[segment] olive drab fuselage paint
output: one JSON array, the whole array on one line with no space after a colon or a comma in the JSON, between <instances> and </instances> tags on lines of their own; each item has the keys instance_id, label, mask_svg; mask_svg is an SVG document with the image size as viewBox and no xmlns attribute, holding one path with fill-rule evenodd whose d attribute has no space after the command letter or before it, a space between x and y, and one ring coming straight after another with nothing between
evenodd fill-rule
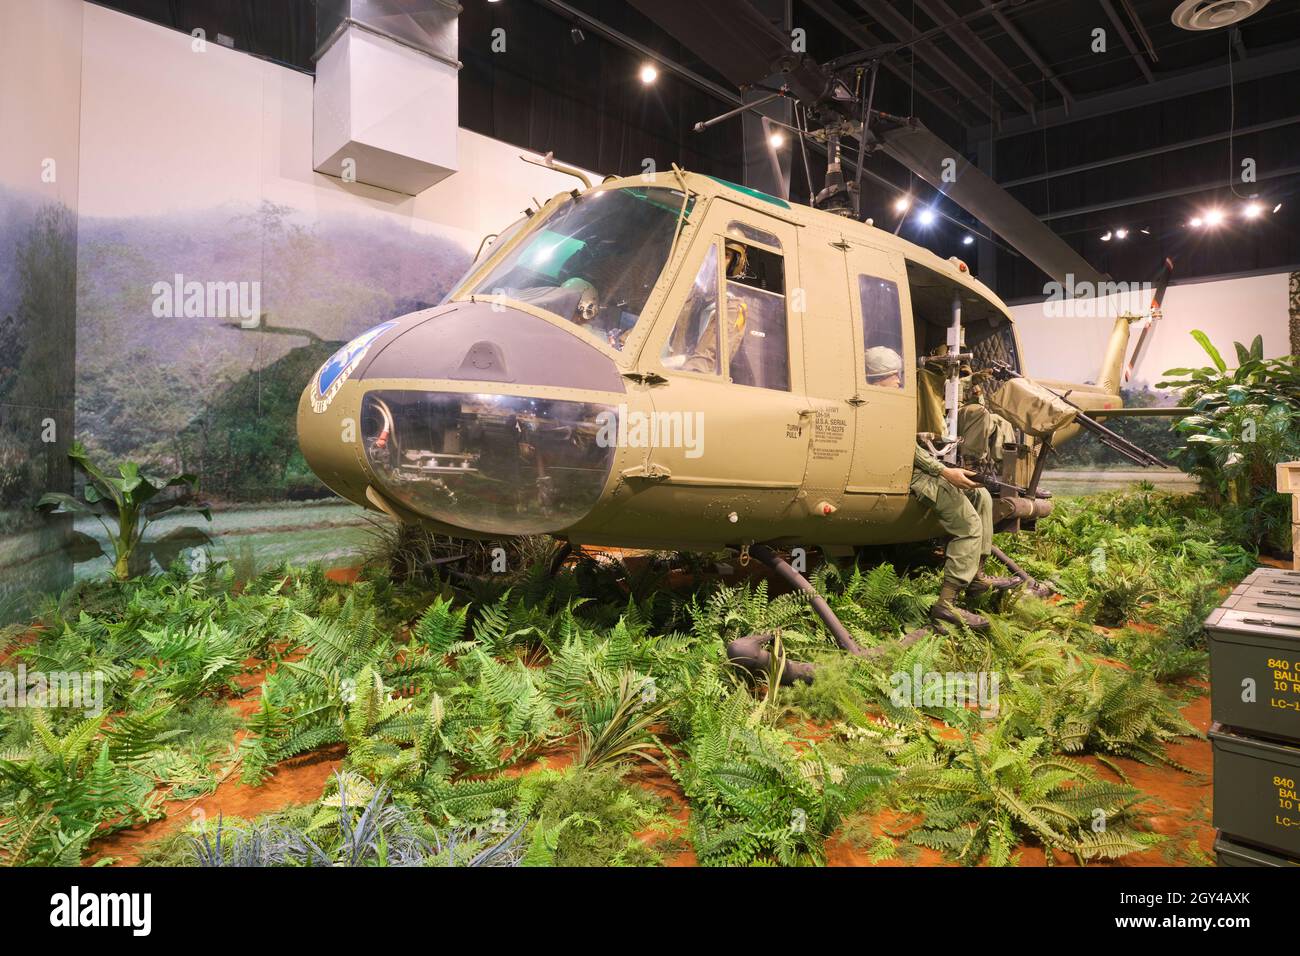
<instances>
[{"instance_id":1,"label":"olive drab fuselage paint","mask_svg":"<svg viewBox=\"0 0 1300 956\"><path fill-rule=\"evenodd\" d=\"M675 172L610 180L587 191L559 194L485 253L442 305L389 320L343 348L306 384L297 414L300 445L311 468L335 493L362 505L452 536L481 538L546 532L579 544L710 549L745 543L845 546L925 540L941 533L933 513L908 493L918 426L918 351L942 335L930 296L960 296L973 334L995 340L1019 371L1021 350L1008 308L965 267L870 225L759 194L702 175ZM867 382L862 357L882 341L902 355L902 379L885 385ZM1087 386L1072 386L1071 399L1086 409L1118 407L1119 395ZM630 251L621 257L600 235L626 228ZM745 347L720 347L715 335L745 335ZM1033 466L1032 453L1018 463L1017 479L1024 485Z\"/></svg>"}]
</instances>

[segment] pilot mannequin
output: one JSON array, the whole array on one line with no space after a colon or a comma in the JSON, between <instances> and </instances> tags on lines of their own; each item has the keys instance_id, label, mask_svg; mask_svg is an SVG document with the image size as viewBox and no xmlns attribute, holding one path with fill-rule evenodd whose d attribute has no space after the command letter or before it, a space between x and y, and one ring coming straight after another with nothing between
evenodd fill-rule
<instances>
[{"instance_id":1,"label":"pilot mannequin","mask_svg":"<svg viewBox=\"0 0 1300 956\"><path fill-rule=\"evenodd\" d=\"M588 325L596 316L599 310L598 298L595 286L584 278L574 276L563 282L561 288L579 291L579 297L576 304L572 321L581 326Z\"/></svg>"},{"instance_id":2,"label":"pilot mannequin","mask_svg":"<svg viewBox=\"0 0 1300 956\"><path fill-rule=\"evenodd\" d=\"M682 367L687 371L717 372L718 336L715 327L716 317L716 307L710 306L700 334L698 347ZM726 297L730 325L726 330L728 357L728 363L734 360L743 342L747 319L747 308L744 300L728 291ZM748 252L744 243L739 241L738 234L729 228L724 248L727 281L737 281L748 277Z\"/></svg>"},{"instance_id":3,"label":"pilot mannequin","mask_svg":"<svg viewBox=\"0 0 1300 956\"><path fill-rule=\"evenodd\" d=\"M912 495L935 510L942 528L949 536L945 551L944 577L939 598L931 608L930 615L935 621L962 624L975 629L987 629L988 619L956 605L962 593L974 596L1005 585L984 573L983 566L992 549L993 516L991 495L988 490L972 478L973 472L946 465L917 443L914 450L914 468L909 490ZM866 350L866 379L870 386L901 387L902 359L895 350L881 345Z\"/></svg>"}]
</instances>

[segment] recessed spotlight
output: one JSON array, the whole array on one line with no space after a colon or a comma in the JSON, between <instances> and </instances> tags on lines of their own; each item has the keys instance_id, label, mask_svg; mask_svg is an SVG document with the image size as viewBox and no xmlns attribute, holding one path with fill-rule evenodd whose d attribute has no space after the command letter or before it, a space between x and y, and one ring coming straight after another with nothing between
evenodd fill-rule
<instances>
[{"instance_id":1,"label":"recessed spotlight","mask_svg":"<svg viewBox=\"0 0 1300 956\"><path fill-rule=\"evenodd\" d=\"M785 144L785 136L779 131L769 135L768 140L768 144L774 149L779 149Z\"/></svg>"},{"instance_id":2,"label":"recessed spotlight","mask_svg":"<svg viewBox=\"0 0 1300 956\"><path fill-rule=\"evenodd\" d=\"M1280 202L1275 205L1272 211L1273 215L1279 212L1283 204Z\"/></svg>"},{"instance_id":3,"label":"recessed spotlight","mask_svg":"<svg viewBox=\"0 0 1300 956\"><path fill-rule=\"evenodd\" d=\"M906 212L910 208L911 202L911 198L908 196L901 196L894 202L894 209L896 212L901 214Z\"/></svg>"},{"instance_id":4,"label":"recessed spotlight","mask_svg":"<svg viewBox=\"0 0 1300 956\"><path fill-rule=\"evenodd\" d=\"M973 235L967 234L963 239L963 245L970 245L974 243L975 239Z\"/></svg>"},{"instance_id":5,"label":"recessed spotlight","mask_svg":"<svg viewBox=\"0 0 1300 956\"><path fill-rule=\"evenodd\" d=\"M935 220L935 214L932 210L927 208L921 211L918 216L918 220L921 225L926 226L933 224Z\"/></svg>"},{"instance_id":6,"label":"recessed spotlight","mask_svg":"<svg viewBox=\"0 0 1300 956\"><path fill-rule=\"evenodd\" d=\"M1198 216L1196 216L1189 221L1189 225L1194 228L1199 228L1203 226L1204 222L1202 218Z\"/></svg>"},{"instance_id":7,"label":"recessed spotlight","mask_svg":"<svg viewBox=\"0 0 1300 956\"><path fill-rule=\"evenodd\" d=\"M1111 231L1107 231L1106 233L1100 236L1101 241L1105 242L1109 242L1112 238L1113 233Z\"/></svg>"},{"instance_id":8,"label":"recessed spotlight","mask_svg":"<svg viewBox=\"0 0 1300 956\"><path fill-rule=\"evenodd\" d=\"M1140 232L1145 235L1149 235L1151 234L1150 230L1146 228L1141 228Z\"/></svg>"},{"instance_id":9,"label":"recessed spotlight","mask_svg":"<svg viewBox=\"0 0 1300 956\"><path fill-rule=\"evenodd\" d=\"M646 63L641 66L639 73L640 81L645 85L651 85L657 80L659 73L658 68L652 63Z\"/></svg>"},{"instance_id":10,"label":"recessed spotlight","mask_svg":"<svg viewBox=\"0 0 1300 956\"><path fill-rule=\"evenodd\" d=\"M1218 207L1205 211L1204 218L1205 225L1212 228L1221 224L1224 220L1224 212Z\"/></svg>"},{"instance_id":11,"label":"recessed spotlight","mask_svg":"<svg viewBox=\"0 0 1300 956\"><path fill-rule=\"evenodd\" d=\"M1252 201L1246 204L1242 211L1243 217L1249 219L1256 219L1262 214L1263 208L1260 203Z\"/></svg>"},{"instance_id":12,"label":"recessed spotlight","mask_svg":"<svg viewBox=\"0 0 1300 956\"><path fill-rule=\"evenodd\" d=\"M1122 227L1115 230L1115 237L1121 240L1125 239L1129 234L1129 230Z\"/></svg>"}]
</instances>

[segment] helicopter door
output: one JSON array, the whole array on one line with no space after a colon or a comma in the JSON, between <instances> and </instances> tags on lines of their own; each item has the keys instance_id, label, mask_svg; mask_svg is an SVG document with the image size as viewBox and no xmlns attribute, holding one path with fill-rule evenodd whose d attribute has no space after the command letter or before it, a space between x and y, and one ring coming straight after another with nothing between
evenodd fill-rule
<instances>
[{"instance_id":1,"label":"helicopter door","mask_svg":"<svg viewBox=\"0 0 1300 956\"><path fill-rule=\"evenodd\" d=\"M677 422L693 426L697 445L663 441L664 428L650 449L650 467L667 471L671 486L727 487L795 493L803 481L809 441L800 424L804 408L799 316L788 307L787 294L798 286L795 226L725 201L715 199L668 297L641 361L665 381L648 389L656 417L674 436Z\"/></svg>"},{"instance_id":2,"label":"helicopter door","mask_svg":"<svg viewBox=\"0 0 1300 956\"><path fill-rule=\"evenodd\" d=\"M916 436L917 404L916 362L909 293L903 264L900 258L870 246L851 243L846 253L850 302L853 316L857 394L854 401L856 426L851 468L845 490L849 493L906 495L911 477Z\"/></svg>"}]
</instances>

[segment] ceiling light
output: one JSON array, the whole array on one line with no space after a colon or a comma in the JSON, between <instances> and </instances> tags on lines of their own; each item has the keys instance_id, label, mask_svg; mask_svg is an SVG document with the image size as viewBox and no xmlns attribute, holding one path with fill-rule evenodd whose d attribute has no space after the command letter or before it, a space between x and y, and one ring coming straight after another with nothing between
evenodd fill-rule
<instances>
[{"instance_id":1,"label":"ceiling light","mask_svg":"<svg viewBox=\"0 0 1300 956\"><path fill-rule=\"evenodd\" d=\"M1115 230L1115 237L1121 240L1125 239L1130 234L1127 228L1120 227Z\"/></svg>"},{"instance_id":2,"label":"ceiling light","mask_svg":"<svg viewBox=\"0 0 1300 956\"><path fill-rule=\"evenodd\" d=\"M1282 203L1280 202L1276 204L1272 211L1273 215L1279 212L1282 207Z\"/></svg>"},{"instance_id":3,"label":"ceiling light","mask_svg":"<svg viewBox=\"0 0 1300 956\"><path fill-rule=\"evenodd\" d=\"M1150 230L1146 228L1141 228L1140 232L1145 235L1149 235L1151 234Z\"/></svg>"},{"instance_id":4,"label":"ceiling light","mask_svg":"<svg viewBox=\"0 0 1300 956\"><path fill-rule=\"evenodd\" d=\"M1205 212L1204 217L1204 222L1207 227L1215 227L1221 224L1224 220L1224 214L1222 210L1218 208L1213 208Z\"/></svg>"},{"instance_id":5,"label":"ceiling light","mask_svg":"<svg viewBox=\"0 0 1300 956\"><path fill-rule=\"evenodd\" d=\"M1197 216L1192 218L1189 222L1189 225L1195 228L1198 228L1202 227L1204 223L1201 217Z\"/></svg>"},{"instance_id":6,"label":"ceiling light","mask_svg":"<svg viewBox=\"0 0 1300 956\"><path fill-rule=\"evenodd\" d=\"M921 211L918 216L918 220L921 225L926 226L933 224L935 220L935 214L932 210L927 208Z\"/></svg>"},{"instance_id":7,"label":"ceiling light","mask_svg":"<svg viewBox=\"0 0 1300 956\"><path fill-rule=\"evenodd\" d=\"M894 209L896 212L901 214L906 212L910 208L911 200L909 196L901 196L894 202Z\"/></svg>"},{"instance_id":8,"label":"ceiling light","mask_svg":"<svg viewBox=\"0 0 1300 956\"><path fill-rule=\"evenodd\" d=\"M1112 236L1112 231L1107 231L1106 233L1100 236L1101 241L1107 242L1111 240Z\"/></svg>"},{"instance_id":9,"label":"ceiling light","mask_svg":"<svg viewBox=\"0 0 1300 956\"><path fill-rule=\"evenodd\" d=\"M780 131L774 132L768 137L768 144L774 149L779 149L784 145L785 141L784 135Z\"/></svg>"},{"instance_id":10,"label":"ceiling light","mask_svg":"<svg viewBox=\"0 0 1300 956\"><path fill-rule=\"evenodd\" d=\"M640 67L639 78L644 85L651 85L656 81L659 74L658 68L653 63L646 63Z\"/></svg>"},{"instance_id":11,"label":"ceiling light","mask_svg":"<svg viewBox=\"0 0 1300 956\"><path fill-rule=\"evenodd\" d=\"M1256 219L1262 214L1263 208L1260 203L1252 201L1246 204L1242 211L1243 217L1249 219Z\"/></svg>"},{"instance_id":12,"label":"ceiling light","mask_svg":"<svg viewBox=\"0 0 1300 956\"><path fill-rule=\"evenodd\" d=\"M963 239L963 245L969 245L973 244L975 240L973 235L967 234Z\"/></svg>"}]
</instances>

